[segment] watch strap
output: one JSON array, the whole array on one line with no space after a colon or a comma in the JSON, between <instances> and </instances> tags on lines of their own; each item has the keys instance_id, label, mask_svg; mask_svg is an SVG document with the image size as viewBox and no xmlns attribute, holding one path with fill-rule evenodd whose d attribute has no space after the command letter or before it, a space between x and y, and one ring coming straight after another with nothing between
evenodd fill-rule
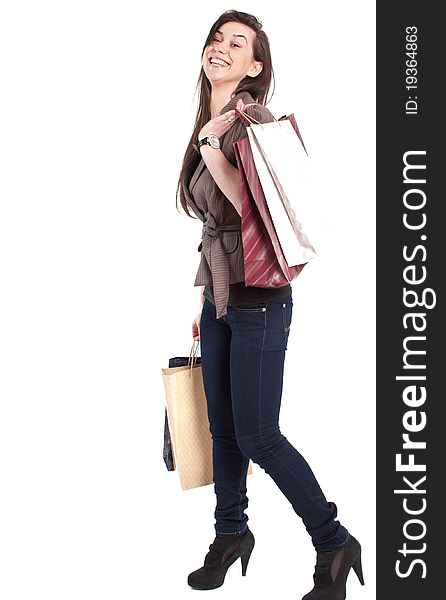
<instances>
[{"instance_id":1,"label":"watch strap","mask_svg":"<svg viewBox=\"0 0 446 600\"><path fill-rule=\"evenodd\" d=\"M216 134L214 133L210 133L209 135L205 137L198 141L198 147L197 145L198 152L199 150L202 145L209 145L213 148L220 148L220 141Z\"/></svg>"},{"instance_id":2,"label":"watch strap","mask_svg":"<svg viewBox=\"0 0 446 600\"><path fill-rule=\"evenodd\" d=\"M199 150L201 146L207 144L209 144L209 139L207 135L206 137L204 137L198 141L197 147Z\"/></svg>"}]
</instances>

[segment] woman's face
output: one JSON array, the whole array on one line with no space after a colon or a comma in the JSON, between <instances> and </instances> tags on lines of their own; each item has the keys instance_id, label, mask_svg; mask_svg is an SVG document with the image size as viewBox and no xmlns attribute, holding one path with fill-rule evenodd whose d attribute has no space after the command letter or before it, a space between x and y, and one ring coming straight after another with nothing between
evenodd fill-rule
<instances>
[{"instance_id":1,"label":"woman's face","mask_svg":"<svg viewBox=\"0 0 446 600\"><path fill-rule=\"evenodd\" d=\"M215 34L211 44L206 47L202 57L202 65L205 73L211 84L232 83L236 86L246 75L255 76L261 71L262 63L254 61L253 50L253 44L256 34L252 29L238 22L227 22L220 26Z\"/></svg>"}]
</instances>

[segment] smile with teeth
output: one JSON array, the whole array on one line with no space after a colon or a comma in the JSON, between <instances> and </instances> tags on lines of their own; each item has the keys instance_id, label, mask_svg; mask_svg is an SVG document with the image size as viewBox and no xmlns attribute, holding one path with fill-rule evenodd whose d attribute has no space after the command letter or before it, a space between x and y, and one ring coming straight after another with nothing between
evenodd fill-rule
<instances>
[{"instance_id":1,"label":"smile with teeth","mask_svg":"<svg viewBox=\"0 0 446 600\"><path fill-rule=\"evenodd\" d=\"M225 61L214 57L211 57L210 62L211 65L221 67L226 67L230 64Z\"/></svg>"}]
</instances>

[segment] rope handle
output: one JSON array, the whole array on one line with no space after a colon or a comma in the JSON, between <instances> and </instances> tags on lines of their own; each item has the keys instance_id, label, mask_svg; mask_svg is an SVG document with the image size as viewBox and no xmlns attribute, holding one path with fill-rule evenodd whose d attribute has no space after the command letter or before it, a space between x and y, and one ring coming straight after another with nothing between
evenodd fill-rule
<instances>
[{"instance_id":1,"label":"rope handle","mask_svg":"<svg viewBox=\"0 0 446 600\"><path fill-rule=\"evenodd\" d=\"M262 123L258 121L253 117L252 117L247 113L245 111L241 111L236 108L235 107L235 112L241 119L243 123L243 119L248 122L248 125L254 123L261 125L263 125ZM196 144L192 144L193 148L200 154L199 150ZM245 105L245 107L255 105L259 104L255 102ZM273 115L272 115L275 122L277 122L280 126L280 120L276 119L277 118Z\"/></svg>"},{"instance_id":2,"label":"rope handle","mask_svg":"<svg viewBox=\"0 0 446 600\"><path fill-rule=\"evenodd\" d=\"M235 113L243 119L243 118L249 122L249 124L254 123L261 125L264 125L246 112L238 110L239 109L235 108ZM245 107L246 107L258 104L256 103L252 103L245 105ZM279 122L273 114L274 121L275 121L280 124Z\"/></svg>"},{"instance_id":3,"label":"rope handle","mask_svg":"<svg viewBox=\"0 0 446 600\"><path fill-rule=\"evenodd\" d=\"M196 365L197 356L197 352L199 344L199 340L193 340L192 346L190 352L188 360L188 366L190 366L189 372L189 376L191 376L193 367Z\"/></svg>"}]
</instances>

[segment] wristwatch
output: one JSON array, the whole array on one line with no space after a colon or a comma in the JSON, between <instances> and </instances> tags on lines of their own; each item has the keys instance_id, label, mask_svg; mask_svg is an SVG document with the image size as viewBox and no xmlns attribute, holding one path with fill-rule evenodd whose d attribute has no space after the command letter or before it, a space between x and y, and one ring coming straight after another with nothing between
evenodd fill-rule
<instances>
[{"instance_id":1,"label":"wristwatch","mask_svg":"<svg viewBox=\"0 0 446 600\"><path fill-rule=\"evenodd\" d=\"M199 150L201 146L206 144L211 146L212 148L219 149L220 147L220 143L219 138L214 134L212 133L207 136L203 138L198 141L197 147Z\"/></svg>"}]
</instances>

